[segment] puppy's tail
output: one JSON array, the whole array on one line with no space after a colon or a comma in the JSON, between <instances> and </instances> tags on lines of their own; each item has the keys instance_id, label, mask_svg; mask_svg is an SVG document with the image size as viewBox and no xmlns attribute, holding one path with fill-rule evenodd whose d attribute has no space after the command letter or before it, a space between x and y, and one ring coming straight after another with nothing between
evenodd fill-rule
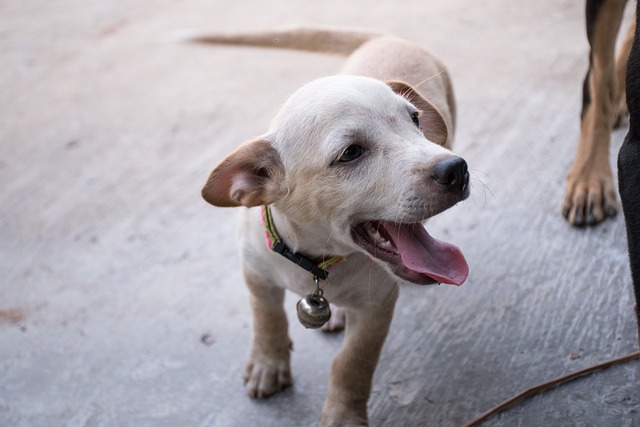
<instances>
[{"instance_id":1,"label":"puppy's tail","mask_svg":"<svg viewBox=\"0 0 640 427\"><path fill-rule=\"evenodd\" d=\"M287 29L252 32L228 33L204 33L196 31L184 31L176 35L175 39L182 41L211 44L236 45L288 49L342 55L348 55L366 42L384 34L365 31L314 27L296 27Z\"/></svg>"}]
</instances>

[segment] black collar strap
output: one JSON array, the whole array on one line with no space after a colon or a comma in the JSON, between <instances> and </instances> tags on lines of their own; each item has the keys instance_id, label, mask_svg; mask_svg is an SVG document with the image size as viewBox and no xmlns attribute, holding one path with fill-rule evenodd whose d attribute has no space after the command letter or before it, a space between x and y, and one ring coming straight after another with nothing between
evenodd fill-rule
<instances>
[{"instance_id":1,"label":"black collar strap","mask_svg":"<svg viewBox=\"0 0 640 427\"><path fill-rule=\"evenodd\" d=\"M262 205L262 217L269 246L273 251L283 256L305 270L313 274L314 278L325 280L329 274L328 269L336 263L346 260L346 257L334 256L320 263L316 264L314 261L300 253L292 251L282 240L278 234L273 221L270 207L267 205Z\"/></svg>"}]
</instances>

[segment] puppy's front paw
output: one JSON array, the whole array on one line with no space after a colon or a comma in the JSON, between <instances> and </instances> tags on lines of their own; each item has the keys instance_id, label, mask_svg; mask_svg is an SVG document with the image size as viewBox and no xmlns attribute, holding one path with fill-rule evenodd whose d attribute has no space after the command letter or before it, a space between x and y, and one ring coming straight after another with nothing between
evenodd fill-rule
<instances>
[{"instance_id":1,"label":"puppy's front paw","mask_svg":"<svg viewBox=\"0 0 640 427\"><path fill-rule=\"evenodd\" d=\"M321 330L324 332L335 332L343 330L345 328L346 320L346 313L344 308L331 304L331 315L330 319L326 324L322 326Z\"/></svg>"},{"instance_id":2,"label":"puppy's front paw","mask_svg":"<svg viewBox=\"0 0 640 427\"><path fill-rule=\"evenodd\" d=\"M290 365L288 358L284 359L272 359L265 357L252 357L246 364L243 377L245 382L247 394L252 397L257 398L265 398L283 390L292 384Z\"/></svg>"}]
</instances>

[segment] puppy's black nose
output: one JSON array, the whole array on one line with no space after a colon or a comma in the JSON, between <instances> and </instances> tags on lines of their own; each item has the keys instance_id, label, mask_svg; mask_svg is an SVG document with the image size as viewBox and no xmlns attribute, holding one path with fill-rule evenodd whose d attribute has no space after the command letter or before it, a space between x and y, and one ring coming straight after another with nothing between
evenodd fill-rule
<instances>
[{"instance_id":1,"label":"puppy's black nose","mask_svg":"<svg viewBox=\"0 0 640 427\"><path fill-rule=\"evenodd\" d=\"M439 183L445 186L448 191L453 192L464 192L468 185L469 181L469 175L467 163L464 159L456 156L452 156L440 161L435 165L432 177L435 180Z\"/></svg>"}]
</instances>

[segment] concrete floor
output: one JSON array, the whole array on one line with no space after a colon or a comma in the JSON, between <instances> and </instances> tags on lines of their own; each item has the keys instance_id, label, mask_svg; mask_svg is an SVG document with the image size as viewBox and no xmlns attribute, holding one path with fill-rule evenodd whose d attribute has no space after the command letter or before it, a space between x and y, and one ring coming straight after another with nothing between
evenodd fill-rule
<instances>
[{"instance_id":1,"label":"concrete floor","mask_svg":"<svg viewBox=\"0 0 640 427\"><path fill-rule=\"evenodd\" d=\"M470 263L471 275L464 287L404 288L376 375L369 407L372 426L457 426L520 391L560 375L638 350L622 216L592 229L573 229L559 215L566 174L577 146L581 85L588 53L581 1L446 0L391 2L285 2L183 0L84 2L62 0L53 2L4 1L0 6L0 364L0 426L298 426L315 424L325 396L331 358L341 346L341 336L305 330L292 321L294 387L276 397L258 402L245 396L240 374L249 343L251 318L234 240L234 211L210 207L200 199L199 190L211 167L239 143L263 132L278 106L303 82L338 71L341 58L296 52L186 45L168 42L168 35L179 28L248 29L303 23L355 26L387 31L423 44L447 63L453 77L459 106L456 151L468 160L473 176L472 198L430 222L430 233L460 245ZM640 363L635 362L589 376L536 397L484 423L488 426L640 426ZM614 132L612 152L615 156L627 129ZM293 315L295 297L287 298L287 310Z\"/></svg>"}]
</instances>

